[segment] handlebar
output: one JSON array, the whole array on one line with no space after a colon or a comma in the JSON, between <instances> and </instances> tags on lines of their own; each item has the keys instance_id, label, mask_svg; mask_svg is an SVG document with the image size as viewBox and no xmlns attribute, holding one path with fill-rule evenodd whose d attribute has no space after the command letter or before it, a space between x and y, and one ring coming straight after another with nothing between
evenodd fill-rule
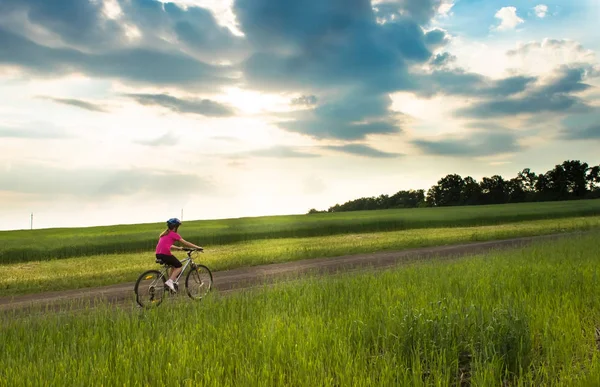
<instances>
[{"instance_id":1,"label":"handlebar","mask_svg":"<svg viewBox=\"0 0 600 387\"><path fill-rule=\"evenodd\" d=\"M185 247L181 249L184 251L191 252L197 251L202 252L205 250L202 248L198 249L194 248L189 248Z\"/></svg>"}]
</instances>

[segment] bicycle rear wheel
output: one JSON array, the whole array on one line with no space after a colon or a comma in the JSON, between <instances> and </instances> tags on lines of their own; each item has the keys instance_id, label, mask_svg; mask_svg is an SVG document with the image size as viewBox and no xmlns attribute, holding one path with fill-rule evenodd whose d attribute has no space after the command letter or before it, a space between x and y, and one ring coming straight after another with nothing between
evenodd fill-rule
<instances>
[{"instance_id":1,"label":"bicycle rear wheel","mask_svg":"<svg viewBox=\"0 0 600 387\"><path fill-rule=\"evenodd\" d=\"M193 299L200 300L210 291L212 287L213 279L212 274L209 268L203 265L195 265L187 274L185 283L188 296Z\"/></svg>"},{"instance_id":2,"label":"bicycle rear wheel","mask_svg":"<svg viewBox=\"0 0 600 387\"><path fill-rule=\"evenodd\" d=\"M163 274L157 270L148 270L140 275L135 285L134 291L136 295L136 300L139 305L146 308L156 307L161 304L164 296L166 286L165 284L166 280Z\"/></svg>"}]
</instances>

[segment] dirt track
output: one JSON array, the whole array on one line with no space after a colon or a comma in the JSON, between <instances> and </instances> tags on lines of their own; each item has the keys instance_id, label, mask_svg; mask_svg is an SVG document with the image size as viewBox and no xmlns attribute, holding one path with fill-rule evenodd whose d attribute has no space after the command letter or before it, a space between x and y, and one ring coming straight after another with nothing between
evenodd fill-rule
<instances>
[{"instance_id":1,"label":"dirt track","mask_svg":"<svg viewBox=\"0 0 600 387\"><path fill-rule=\"evenodd\" d=\"M494 250L522 246L532 242L552 240L563 237L579 235L583 233L567 233L541 236L444 246L422 248L390 252L382 252L326 258L313 259L235 269L213 273L215 291L228 292L247 288L304 274L325 274L359 269L367 267L380 268L427 259L440 258L451 258L487 252ZM118 285L34 294L10 297L0 297L0 311L12 311L42 308L56 311L61 310L61 305L77 303L81 305L92 306L98 302L123 305L131 305L135 303L133 293L134 283L124 283Z\"/></svg>"}]
</instances>

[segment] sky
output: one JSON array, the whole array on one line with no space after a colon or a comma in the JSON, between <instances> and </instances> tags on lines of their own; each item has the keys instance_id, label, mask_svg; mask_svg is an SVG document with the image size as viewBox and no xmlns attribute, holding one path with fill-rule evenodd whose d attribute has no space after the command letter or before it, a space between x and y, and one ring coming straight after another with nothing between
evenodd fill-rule
<instances>
[{"instance_id":1,"label":"sky","mask_svg":"<svg viewBox=\"0 0 600 387\"><path fill-rule=\"evenodd\" d=\"M448 173L477 178L498 174L510 179L525 167L541 174L570 158L600 165L600 43L595 32L600 13L600 2L593 0L572 1L490 0L182 0L168 3L156 0L0 0L0 230L25 229L40 228L163 222L174 216L189 220L306 213L310 208L323 209L359 197L393 193L405 189L428 189Z\"/></svg>"}]
</instances>

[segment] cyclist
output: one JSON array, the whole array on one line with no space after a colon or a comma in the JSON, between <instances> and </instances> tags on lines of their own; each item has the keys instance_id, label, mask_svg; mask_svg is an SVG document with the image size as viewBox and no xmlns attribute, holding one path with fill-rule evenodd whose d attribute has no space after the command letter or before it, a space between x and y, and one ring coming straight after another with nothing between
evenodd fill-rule
<instances>
[{"instance_id":1,"label":"cyclist","mask_svg":"<svg viewBox=\"0 0 600 387\"><path fill-rule=\"evenodd\" d=\"M175 292L176 291L174 281L182 269L182 263L171 253L171 249L179 250L183 250L183 248L178 246L173 246L174 242L178 241L183 244L189 247L203 250L203 248L186 241L178 234L178 229L182 222L176 218L172 218L167 221L167 229L160 234L158 243L156 249L156 256L157 260L160 260L165 263L174 267L169 279L166 281L166 285Z\"/></svg>"}]
</instances>

